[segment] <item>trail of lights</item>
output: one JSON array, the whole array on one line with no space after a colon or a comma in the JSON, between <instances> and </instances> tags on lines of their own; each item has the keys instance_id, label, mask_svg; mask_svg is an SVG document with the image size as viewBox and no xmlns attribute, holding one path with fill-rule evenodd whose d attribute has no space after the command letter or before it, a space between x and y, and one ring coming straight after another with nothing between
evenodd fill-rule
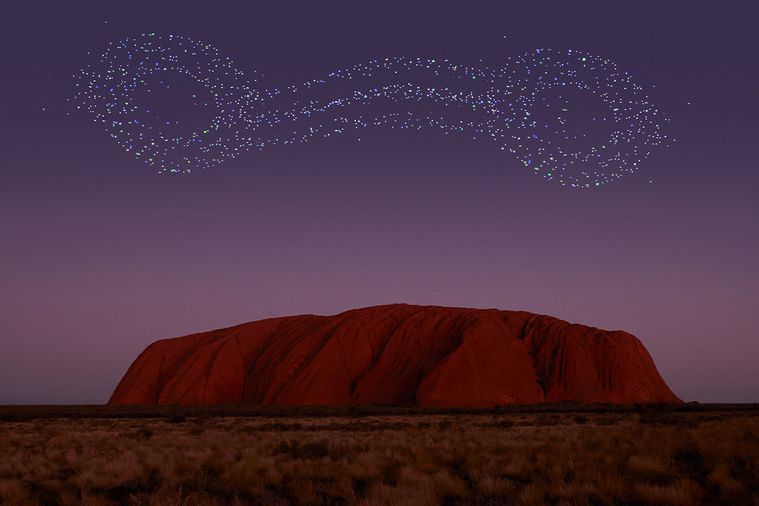
<instances>
[{"instance_id":1,"label":"trail of lights","mask_svg":"<svg viewBox=\"0 0 759 506\"><path fill-rule=\"evenodd\" d=\"M255 76L247 76L213 47L181 36L149 33L111 43L99 59L76 74L75 106L88 112L124 149L162 173L184 173L216 166L249 150L311 141L371 127L406 129L434 128L445 134L462 134L487 141L512 154L534 173L571 187L596 187L635 171L656 147L667 143L663 127L668 120L649 100L640 86L608 60L578 51L541 49L507 60L501 68L461 65L444 60L398 57L372 60L330 73L323 78L280 89L257 89ZM193 94L194 106L209 111L209 122L192 129L175 119L167 118L145 105L138 96L156 89L172 89L171 79L179 74L193 81L200 93ZM572 93L584 94L602 111L592 118L592 127L573 132L569 121Z\"/></svg>"}]
</instances>

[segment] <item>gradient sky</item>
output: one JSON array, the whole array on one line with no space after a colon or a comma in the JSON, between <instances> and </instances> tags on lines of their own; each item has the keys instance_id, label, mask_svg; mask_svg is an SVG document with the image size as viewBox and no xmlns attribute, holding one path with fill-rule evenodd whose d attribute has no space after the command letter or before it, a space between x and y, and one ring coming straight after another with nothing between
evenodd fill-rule
<instances>
[{"instance_id":1,"label":"gradient sky","mask_svg":"<svg viewBox=\"0 0 759 506\"><path fill-rule=\"evenodd\" d=\"M683 399L714 402L759 402L759 215L757 145L759 109L754 2L514 2L498 6L461 1L420 5L316 2L265 8L246 3L127 3L44 2L3 8L0 156L0 403L104 403L132 360L151 341L272 316L303 313L331 314L355 307L396 302L528 310L608 329L626 329L641 338L670 387ZM148 31L181 34L213 44L246 71L258 70L267 86L287 86L373 57L416 56L492 64L536 47L573 48L609 57L648 89L650 98L672 119L668 132L677 141L646 160L638 173L594 190L571 190L534 176L513 157L486 143L429 132L370 131L359 142L349 137L247 153L212 170L185 175L160 175L122 150L90 118L71 107L73 75L111 40Z\"/></svg>"}]
</instances>

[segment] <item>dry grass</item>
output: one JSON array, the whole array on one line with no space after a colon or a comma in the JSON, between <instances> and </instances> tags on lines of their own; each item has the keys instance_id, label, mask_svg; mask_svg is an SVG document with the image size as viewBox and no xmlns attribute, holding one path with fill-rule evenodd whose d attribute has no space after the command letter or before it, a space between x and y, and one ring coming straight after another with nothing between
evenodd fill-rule
<instances>
[{"instance_id":1,"label":"dry grass","mask_svg":"<svg viewBox=\"0 0 759 506\"><path fill-rule=\"evenodd\" d=\"M759 411L747 410L715 412L620 412L411 414L260 417L193 416L192 412L159 418L42 418L0 421L0 504L135 504L158 505L231 504L470 504L487 505L510 504L623 504L628 505L759 504Z\"/></svg>"}]
</instances>

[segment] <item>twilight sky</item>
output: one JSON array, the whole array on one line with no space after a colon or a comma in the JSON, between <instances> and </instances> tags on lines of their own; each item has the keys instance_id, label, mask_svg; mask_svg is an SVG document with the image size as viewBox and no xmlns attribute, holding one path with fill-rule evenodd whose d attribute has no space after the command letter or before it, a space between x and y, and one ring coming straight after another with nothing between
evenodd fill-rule
<instances>
[{"instance_id":1,"label":"twilight sky","mask_svg":"<svg viewBox=\"0 0 759 506\"><path fill-rule=\"evenodd\" d=\"M710 402L759 402L759 217L757 141L759 112L756 9L751 2L517 2L501 6L448 1L410 7L407 3L315 2L264 8L249 2L202 3L132 2L113 7L101 2L41 2L31 6L6 6L3 11L0 152L0 403L104 403L132 360L151 341L273 316L303 313L330 314L357 307L395 302L527 310L604 328L629 330L642 340L671 388L683 399ZM140 32L178 33L214 45L247 73L257 72L266 89L304 82L360 62L391 56L442 58L467 64L499 65L504 59L538 47L582 50L611 59L646 89L651 100L671 119L667 133L677 140L668 148L656 150L635 174L592 190L572 190L535 176L513 156L484 141L427 130L417 132L375 128L350 136L248 152L220 166L190 174L162 175L122 150L90 117L72 107L73 75L111 42Z\"/></svg>"}]
</instances>

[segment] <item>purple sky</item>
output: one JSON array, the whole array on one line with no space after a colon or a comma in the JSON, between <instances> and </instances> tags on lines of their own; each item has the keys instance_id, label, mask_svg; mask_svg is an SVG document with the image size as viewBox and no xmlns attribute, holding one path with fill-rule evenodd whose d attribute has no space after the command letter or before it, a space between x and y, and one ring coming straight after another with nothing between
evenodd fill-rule
<instances>
[{"instance_id":1,"label":"purple sky","mask_svg":"<svg viewBox=\"0 0 759 506\"><path fill-rule=\"evenodd\" d=\"M759 216L757 146L759 107L755 27L751 3L673 2L627 2L623 9L600 2L524 2L502 7L473 7L471 2L430 2L427 8L387 4L364 9L350 3L265 10L252 6L187 8L184 3L155 7L139 2L115 9L95 2L3 8L0 141L0 403L104 403L132 360L153 340L275 316L303 313L329 314L356 307L397 302L529 310L603 328L628 330L643 340L668 384L682 399L718 402L759 402ZM654 153L636 174L591 191L569 190L530 174L516 159L483 142L426 132L366 131L359 142L350 137L249 153L205 172L174 176L159 175L121 150L90 118L71 109L72 75L110 41L147 31L179 33L212 43L247 71L258 70L273 87L297 83L367 59L396 55L447 58L465 63L493 63L535 47L574 48L607 56L649 89L651 98L672 120L668 132L677 142Z\"/></svg>"}]
</instances>

